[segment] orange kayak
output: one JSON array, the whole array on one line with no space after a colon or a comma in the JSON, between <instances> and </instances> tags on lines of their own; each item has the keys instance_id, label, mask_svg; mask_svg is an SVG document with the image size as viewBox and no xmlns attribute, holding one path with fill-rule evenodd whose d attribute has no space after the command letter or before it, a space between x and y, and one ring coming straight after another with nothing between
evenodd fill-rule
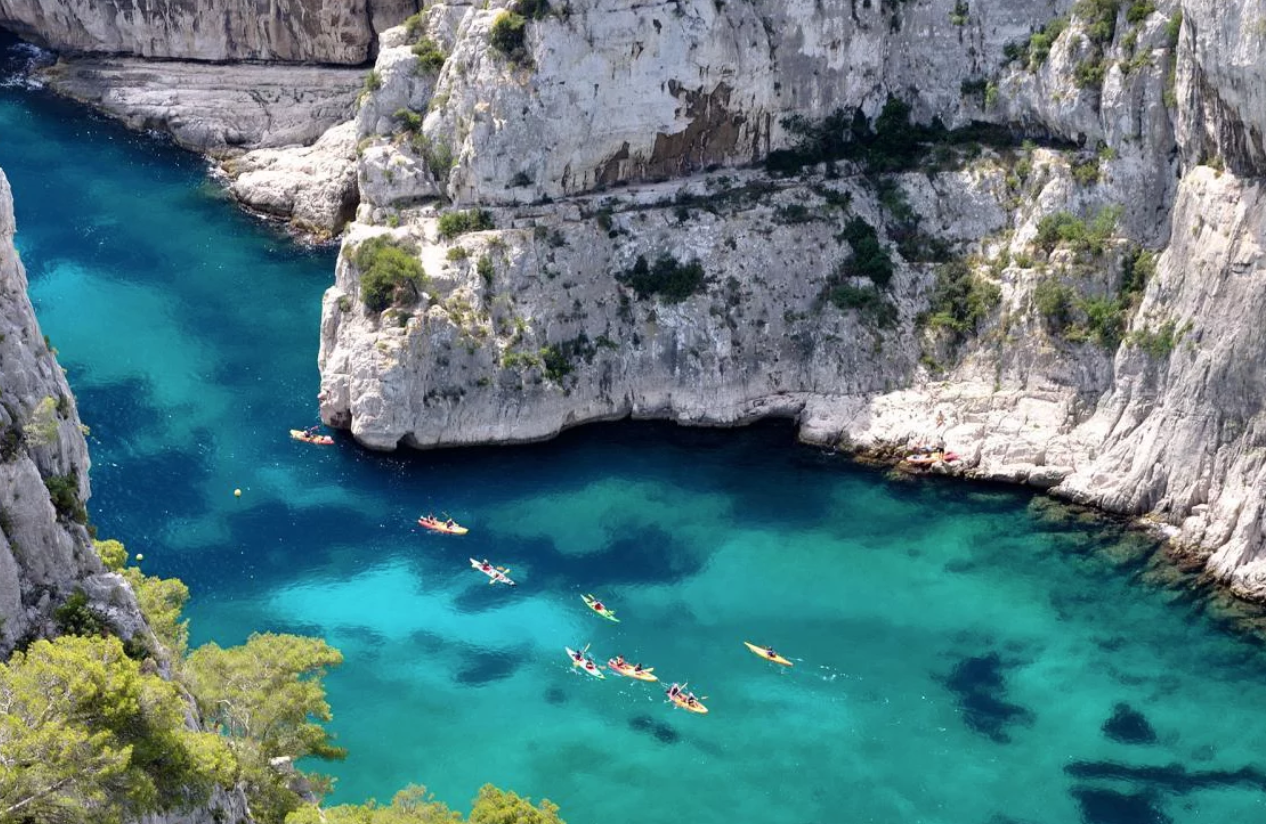
<instances>
[{"instance_id":1,"label":"orange kayak","mask_svg":"<svg viewBox=\"0 0 1266 824\"><path fill-rule=\"evenodd\" d=\"M461 535L467 534L469 530L455 523L451 526L435 518L423 516L418 519L418 524L430 530L446 534Z\"/></svg>"},{"instance_id":2,"label":"orange kayak","mask_svg":"<svg viewBox=\"0 0 1266 824\"><path fill-rule=\"evenodd\" d=\"M333 437L326 435L313 435L301 430L292 430L288 430L292 439L308 443L319 445L332 445L334 441Z\"/></svg>"},{"instance_id":3,"label":"orange kayak","mask_svg":"<svg viewBox=\"0 0 1266 824\"><path fill-rule=\"evenodd\" d=\"M626 662L623 666L618 665L615 659L610 659L607 665L610 670L618 674L637 680L651 682L659 681L657 676L653 675L653 668L643 668L640 672L636 670L635 666Z\"/></svg>"}]
</instances>

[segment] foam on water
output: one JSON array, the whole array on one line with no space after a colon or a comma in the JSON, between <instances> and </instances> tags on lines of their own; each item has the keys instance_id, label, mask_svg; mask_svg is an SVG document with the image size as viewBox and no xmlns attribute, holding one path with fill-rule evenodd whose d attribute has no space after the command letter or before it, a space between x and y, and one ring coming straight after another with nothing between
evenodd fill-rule
<instances>
[{"instance_id":1,"label":"foam on water","mask_svg":"<svg viewBox=\"0 0 1266 824\"><path fill-rule=\"evenodd\" d=\"M363 800L420 780L458 807L486 780L559 803L573 822L673 819L690 821L1154 824L1256 820L1263 814L1263 660L1256 646L1221 632L1192 601L1139 582L1146 551L1117 530L1062 516L1019 492L940 483L899 483L793 444L788 426L708 433L640 423L586 428L539 447L379 456L342 440L324 450L289 441L286 431L313 421L320 293L331 280L334 250L299 248L224 203L196 159L26 89L0 89L0 162L14 185L23 255L40 319L69 370L94 451L92 519L146 557L147 571L187 580L195 641L239 642L256 629L322 634L345 652L346 665L328 678L336 732L352 756L328 769L340 779L336 800ZM587 644L600 662L619 652L704 695L712 713L702 718L669 708L659 686L576 673L562 649ZM446 511L473 529L464 539L426 533L413 522L424 511ZM471 556L509 565L520 587L491 586L467 563ZM770 643L796 662L789 670L759 660L741 642ZM580 602L593 591L617 610L622 623L602 622Z\"/></svg>"}]
</instances>

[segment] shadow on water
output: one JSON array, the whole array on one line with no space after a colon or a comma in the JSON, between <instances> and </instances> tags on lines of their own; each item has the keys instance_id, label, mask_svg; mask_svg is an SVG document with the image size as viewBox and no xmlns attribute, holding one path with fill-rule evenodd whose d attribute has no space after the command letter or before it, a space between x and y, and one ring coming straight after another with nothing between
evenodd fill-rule
<instances>
[{"instance_id":1,"label":"shadow on water","mask_svg":"<svg viewBox=\"0 0 1266 824\"><path fill-rule=\"evenodd\" d=\"M1007 691L1004 670L1019 666L1015 663L1005 663L998 653L992 652L984 655L969 657L960 661L942 681L948 690L956 696L964 721L969 728L999 744L1010 743L1009 727L1030 724L1035 717L1032 711L1006 700Z\"/></svg>"}]
</instances>

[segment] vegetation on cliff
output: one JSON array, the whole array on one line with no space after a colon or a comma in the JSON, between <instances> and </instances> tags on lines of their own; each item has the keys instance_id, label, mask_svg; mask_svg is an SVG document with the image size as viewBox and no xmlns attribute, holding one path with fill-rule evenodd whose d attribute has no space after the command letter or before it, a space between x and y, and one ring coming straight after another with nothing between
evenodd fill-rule
<instances>
[{"instance_id":1,"label":"vegetation on cliff","mask_svg":"<svg viewBox=\"0 0 1266 824\"><path fill-rule=\"evenodd\" d=\"M56 613L62 637L35 641L0 668L0 821L69 824L121 824L147 814L179 811L207 804L215 787L244 790L255 820L263 824L395 824L461 821L461 817L414 786L402 791L390 805L343 806L321 811L308 800L329 790L331 782L323 776L292 769L298 759L338 759L344 756L322 724L332 719L322 680L327 671L343 662L341 654L320 639L267 633L252 635L244 645L227 649L211 643L187 653L188 629L180 613L189 592L181 581L147 576L127 564L127 551L118 541L96 542L104 564L129 578L156 638L120 640L106 617L94 611L80 592ZM545 800L539 805L487 785L481 790L469 820L478 824L510 822L558 823L557 808Z\"/></svg>"}]
</instances>

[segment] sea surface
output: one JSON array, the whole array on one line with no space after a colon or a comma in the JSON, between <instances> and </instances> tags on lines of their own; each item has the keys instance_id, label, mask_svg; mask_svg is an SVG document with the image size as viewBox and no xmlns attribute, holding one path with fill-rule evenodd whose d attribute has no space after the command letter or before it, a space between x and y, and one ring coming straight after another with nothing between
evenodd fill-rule
<instances>
[{"instance_id":1,"label":"sea surface","mask_svg":"<svg viewBox=\"0 0 1266 824\"><path fill-rule=\"evenodd\" d=\"M0 89L0 164L11 180L33 301L75 389L93 455L91 515L102 536L122 539L150 573L179 576L190 585L194 642L241 643L254 629L322 635L344 652L346 664L327 679L337 735L351 757L328 768L339 779L335 801L361 801L419 781L462 810L484 781L557 802L572 824L637 821L924 824L1224 824L1266 816L1266 661L1258 647L1215 624L1191 596L1147 583L1147 542L1016 490L929 481L900 482L793 443L793 431L782 424L711 433L650 424L595 425L539 446L387 455L368 453L343 437L324 449L290 441L286 430L315 423L319 297L332 280L335 249L301 247L227 203L200 159L17 84ZM619 652L706 696L707 717L671 709L658 687L610 675L602 682L570 668L562 648L588 645L601 662ZM414 525L418 514L447 512L472 530L465 538L430 534ZM508 566L519 587L489 586L467 559L485 557ZM751 655L742 641L773 645L795 663L784 669ZM580 595L594 592L618 611L618 625L586 611Z\"/></svg>"}]
</instances>

